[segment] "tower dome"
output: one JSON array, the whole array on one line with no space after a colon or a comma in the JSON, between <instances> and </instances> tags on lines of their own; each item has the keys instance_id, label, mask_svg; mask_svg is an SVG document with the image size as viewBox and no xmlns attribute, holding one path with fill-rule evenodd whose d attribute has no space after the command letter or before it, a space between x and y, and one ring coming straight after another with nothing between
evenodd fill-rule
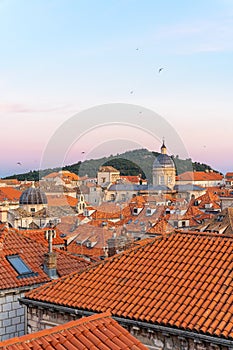
<instances>
[{"instance_id":1,"label":"tower dome","mask_svg":"<svg viewBox=\"0 0 233 350\"><path fill-rule=\"evenodd\" d=\"M166 148L164 140L163 139L163 143L161 147L161 152L156 158L153 164L153 185L157 186L158 185L164 185L170 188L171 189L174 187L175 183L175 178L176 172L175 165L171 157L167 155L167 148Z\"/></svg>"},{"instance_id":2,"label":"tower dome","mask_svg":"<svg viewBox=\"0 0 233 350\"><path fill-rule=\"evenodd\" d=\"M45 194L39 187L35 188L36 187L30 187L23 192L20 197L19 202L20 205L38 205L42 204L46 205L48 203L47 198Z\"/></svg>"},{"instance_id":3,"label":"tower dome","mask_svg":"<svg viewBox=\"0 0 233 350\"><path fill-rule=\"evenodd\" d=\"M174 167L175 168L174 162L173 162L172 158L167 155L167 149L165 145L165 141L163 139L163 143L161 147L161 154L158 155L155 160L153 164L153 168L170 168Z\"/></svg>"},{"instance_id":4,"label":"tower dome","mask_svg":"<svg viewBox=\"0 0 233 350\"><path fill-rule=\"evenodd\" d=\"M153 164L153 168L175 168L174 162L173 161L171 157L170 157L166 154L159 154L156 158Z\"/></svg>"}]
</instances>

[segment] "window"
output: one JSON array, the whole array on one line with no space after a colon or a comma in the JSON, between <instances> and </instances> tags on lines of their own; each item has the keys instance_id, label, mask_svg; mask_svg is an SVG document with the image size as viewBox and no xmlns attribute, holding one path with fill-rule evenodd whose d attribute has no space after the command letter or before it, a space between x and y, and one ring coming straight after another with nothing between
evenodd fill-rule
<instances>
[{"instance_id":1,"label":"window","mask_svg":"<svg viewBox=\"0 0 233 350\"><path fill-rule=\"evenodd\" d=\"M31 208L31 212L35 212L35 208Z\"/></svg>"},{"instance_id":2,"label":"window","mask_svg":"<svg viewBox=\"0 0 233 350\"><path fill-rule=\"evenodd\" d=\"M6 257L9 262L19 275L18 274L17 278L29 277L36 276L38 275L38 273L34 273L24 262L19 255L11 255Z\"/></svg>"},{"instance_id":3,"label":"window","mask_svg":"<svg viewBox=\"0 0 233 350\"><path fill-rule=\"evenodd\" d=\"M159 181L160 185L164 185L165 183L165 177L164 176L160 176L160 177Z\"/></svg>"},{"instance_id":4,"label":"window","mask_svg":"<svg viewBox=\"0 0 233 350\"><path fill-rule=\"evenodd\" d=\"M138 214L138 209L137 208L133 208L133 214Z\"/></svg>"}]
</instances>

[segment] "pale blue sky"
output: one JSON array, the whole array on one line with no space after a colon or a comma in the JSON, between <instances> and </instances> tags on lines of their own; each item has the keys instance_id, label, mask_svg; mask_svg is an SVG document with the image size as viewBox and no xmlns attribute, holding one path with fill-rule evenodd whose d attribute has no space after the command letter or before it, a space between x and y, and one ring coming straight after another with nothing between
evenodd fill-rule
<instances>
[{"instance_id":1,"label":"pale blue sky","mask_svg":"<svg viewBox=\"0 0 233 350\"><path fill-rule=\"evenodd\" d=\"M48 141L59 126L76 113L90 107L107 103L127 103L139 105L153 110L167 120L181 137L190 156L197 161L205 162L222 171L233 170L233 162L231 158L233 121L232 115L233 99L233 1L227 0L166 1L158 0L91 0L0 0L0 114L2 130L0 141L1 157L0 176L39 167L42 153ZM106 147L106 156L112 150ZM17 164L18 160L23 163L20 168ZM83 147L89 148L84 139ZM158 74L159 67L165 68ZM80 157L74 158L70 160L78 161Z\"/></svg>"}]
</instances>

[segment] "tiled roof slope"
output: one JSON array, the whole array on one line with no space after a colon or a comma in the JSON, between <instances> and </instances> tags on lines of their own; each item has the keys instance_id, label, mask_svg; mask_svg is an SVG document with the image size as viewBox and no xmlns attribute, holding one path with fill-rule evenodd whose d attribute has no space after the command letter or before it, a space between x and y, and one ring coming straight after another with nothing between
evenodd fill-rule
<instances>
[{"instance_id":1,"label":"tiled roof slope","mask_svg":"<svg viewBox=\"0 0 233 350\"><path fill-rule=\"evenodd\" d=\"M46 245L48 245L48 241L45 236L46 229L34 229L36 230L30 229L32 230L23 230L19 233L23 234L23 235ZM53 244L54 246L59 245L65 245L65 241L64 240L60 235L63 233L58 229L56 227L55 232L56 230L56 235L53 239Z\"/></svg>"},{"instance_id":2,"label":"tiled roof slope","mask_svg":"<svg viewBox=\"0 0 233 350\"><path fill-rule=\"evenodd\" d=\"M221 236L201 234L182 234L178 233L160 237L152 240L147 244L135 249L129 250L81 273L77 273L45 285L28 293L26 298L65 306L77 309L82 309L97 312L104 312L109 311L116 316L199 332L217 336L233 338L233 239Z\"/></svg>"},{"instance_id":3,"label":"tiled roof slope","mask_svg":"<svg viewBox=\"0 0 233 350\"><path fill-rule=\"evenodd\" d=\"M204 172L198 171L196 172L185 172L179 175L178 176L178 180L183 180L190 181L194 180L195 181L207 181L222 180L224 176L219 173L213 172Z\"/></svg>"},{"instance_id":4,"label":"tiled roof slope","mask_svg":"<svg viewBox=\"0 0 233 350\"><path fill-rule=\"evenodd\" d=\"M110 317L108 313L98 315L94 315L51 328L46 330L0 342L0 349L5 350L30 350L34 349L41 350L73 349L82 350L88 350L92 349L99 350L148 350L140 341L135 338L125 329Z\"/></svg>"},{"instance_id":5,"label":"tiled roof slope","mask_svg":"<svg viewBox=\"0 0 233 350\"><path fill-rule=\"evenodd\" d=\"M12 187L1 187L0 190L0 201L8 200L9 201L14 201L18 202L20 197L22 193L22 192Z\"/></svg>"},{"instance_id":6,"label":"tiled roof slope","mask_svg":"<svg viewBox=\"0 0 233 350\"><path fill-rule=\"evenodd\" d=\"M28 286L39 283L49 282L51 280L43 270L44 254L48 252L47 246L39 243L23 235L17 230L13 229L9 229L1 225L0 228L0 290L25 286ZM68 253L57 250L57 271L59 276L63 276L87 267L89 263L83 259L72 256ZM18 274L6 257L17 254L34 274L28 277L18 278Z\"/></svg>"}]
</instances>

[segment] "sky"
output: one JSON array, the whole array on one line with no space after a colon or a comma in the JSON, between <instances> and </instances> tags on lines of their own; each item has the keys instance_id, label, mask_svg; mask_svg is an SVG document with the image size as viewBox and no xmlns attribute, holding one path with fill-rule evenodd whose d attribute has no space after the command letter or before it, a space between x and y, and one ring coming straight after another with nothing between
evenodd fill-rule
<instances>
[{"instance_id":1,"label":"sky","mask_svg":"<svg viewBox=\"0 0 233 350\"><path fill-rule=\"evenodd\" d=\"M73 140L66 151L67 157L62 161L70 164L94 157L106 156L137 147L158 151L162 140L161 132L153 129L150 118L144 117L144 110L150 110L162 117L179 136L189 156L195 161L203 162L222 172L233 171L233 159L230 154L233 147L233 114L233 0L98 0L0 0L0 116L1 126L0 149L0 177L40 168L48 144L58 130L62 129L74 115L77 119L77 138ZM100 105L123 104L137 106L147 132L140 121L140 133L136 122L130 121L132 130L127 129L129 122L127 115L124 120L118 121L117 132L111 134L111 124L101 128L103 121L101 115L82 117L82 112ZM166 141L170 155L175 153L172 141L172 134L166 133ZM96 118L90 127L87 118ZM59 150L58 145L53 149L54 157ZM154 130L152 137L148 137L150 128ZM111 123L115 121L110 117Z\"/></svg>"}]
</instances>

